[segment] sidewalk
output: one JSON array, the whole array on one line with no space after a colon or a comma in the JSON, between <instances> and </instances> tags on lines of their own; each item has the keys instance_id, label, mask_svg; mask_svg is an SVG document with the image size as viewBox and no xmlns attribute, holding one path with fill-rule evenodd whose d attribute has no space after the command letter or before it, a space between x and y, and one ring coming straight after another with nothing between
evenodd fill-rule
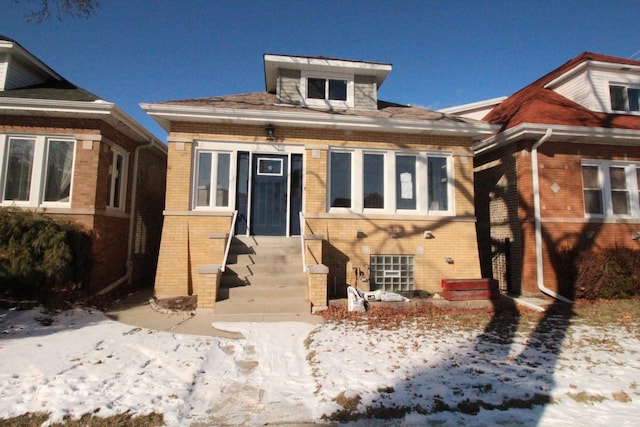
<instances>
[{"instance_id":1,"label":"sidewalk","mask_svg":"<svg viewBox=\"0 0 640 427\"><path fill-rule=\"evenodd\" d=\"M153 297L153 291L149 289L137 292L116 304L105 312L106 316L119 322L143 328L182 334L212 336L235 339L243 339L242 334L227 331L213 327L213 322L275 322L294 321L318 324L323 321L322 317L315 315L273 314L216 315L210 310L196 310L194 315L189 312L181 312L163 313L154 309L149 303L149 299Z\"/></svg>"},{"instance_id":2,"label":"sidewalk","mask_svg":"<svg viewBox=\"0 0 640 427\"><path fill-rule=\"evenodd\" d=\"M105 315L114 320L137 327L182 334L212 336L235 339L245 338L240 333L227 331L214 327L213 323L240 322L258 323L263 322L303 322L316 325L323 322L323 318L317 315L283 314L240 314L228 315L214 314L213 310L207 309L196 310L194 314L185 311L161 312L153 308L149 302L153 295L153 290L149 289L136 292L116 304L106 311ZM427 304L443 308L460 308L479 309L492 307L498 303L487 300L467 301L453 301L428 299L424 300L416 299L404 304L411 306ZM520 298L509 298L515 302L543 312L551 302L541 298ZM330 305L346 306L346 299L331 300ZM371 302L373 306L392 306L396 303ZM502 296L501 301L503 305L507 296Z\"/></svg>"}]
</instances>

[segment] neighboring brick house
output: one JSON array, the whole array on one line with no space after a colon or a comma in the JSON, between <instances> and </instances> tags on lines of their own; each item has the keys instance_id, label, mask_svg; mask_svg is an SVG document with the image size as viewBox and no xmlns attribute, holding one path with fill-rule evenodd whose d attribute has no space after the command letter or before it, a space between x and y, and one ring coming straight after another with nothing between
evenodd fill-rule
<instances>
[{"instance_id":1,"label":"neighboring brick house","mask_svg":"<svg viewBox=\"0 0 640 427\"><path fill-rule=\"evenodd\" d=\"M155 290L158 296L197 294L203 280L197 272L205 264L222 264L228 235L232 231L239 235L300 236L300 211L303 215L306 262L327 266L329 294L344 296L344 288L355 270L371 277L371 289L440 291L442 278L480 278L474 207L472 143L493 133L497 127L478 121L459 118L420 108L378 100L378 90L393 67L385 63L314 57L265 54L265 92L143 104L142 108L168 132L169 153L165 218ZM231 230L235 210L237 214L235 230ZM313 305L325 304L311 297Z\"/></svg>"},{"instance_id":2,"label":"neighboring brick house","mask_svg":"<svg viewBox=\"0 0 640 427\"><path fill-rule=\"evenodd\" d=\"M499 133L474 145L475 157L476 209L483 276L499 279L503 288L515 293L530 294L542 292L560 299L573 299L573 291L568 279L567 254L613 246L638 247L640 232L640 62L626 59L590 53L583 53L502 101L484 117L485 121L502 126ZM465 114L463 105L457 112L449 111L455 114Z\"/></svg>"},{"instance_id":3,"label":"neighboring brick house","mask_svg":"<svg viewBox=\"0 0 640 427\"><path fill-rule=\"evenodd\" d=\"M152 284L154 276L160 239L166 177L167 147L118 107L70 83L12 39L0 36L0 206L39 210L55 217L80 223L92 236L92 268L88 290L95 292L108 290L126 281Z\"/></svg>"}]
</instances>

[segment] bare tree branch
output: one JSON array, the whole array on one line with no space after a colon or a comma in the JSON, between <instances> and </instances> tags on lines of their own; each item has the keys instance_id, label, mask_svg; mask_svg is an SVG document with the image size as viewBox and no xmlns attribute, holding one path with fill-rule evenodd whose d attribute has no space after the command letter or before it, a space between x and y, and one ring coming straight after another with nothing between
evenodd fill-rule
<instances>
[{"instance_id":1,"label":"bare tree branch","mask_svg":"<svg viewBox=\"0 0 640 427\"><path fill-rule=\"evenodd\" d=\"M35 10L25 13L26 22L34 22L39 24L49 20L55 15L58 21L63 21L63 17L87 19L95 14L100 5L100 0L26 0L30 4L36 2L37 6ZM15 4L24 2L24 0L10 0Z\"/></svg>"}]
</instances>

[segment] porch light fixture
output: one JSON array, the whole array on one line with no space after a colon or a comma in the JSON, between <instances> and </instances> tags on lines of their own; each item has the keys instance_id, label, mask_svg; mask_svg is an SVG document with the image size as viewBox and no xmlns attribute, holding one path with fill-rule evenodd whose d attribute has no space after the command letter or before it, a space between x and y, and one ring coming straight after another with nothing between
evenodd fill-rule
<instances>
[{"instance_id":1,"label":"porch light fixture","mask_svg":"<svg viewBox=\"0 0 640 427\"><path fill-rule=\"evenodd\" d=\"M424 231L424 238L427 239L434 239L435 237L432 231Z\"/></svg>"},{"instance_id":2,"label":"porch light fixture","mask_svg":"<svg viewBox=\"0 0 640 427\"><path fill-rule=\"evenodd\" d=\"M631 236L632 240L636 241L640 240L640 232L638 231L634 231L636 232L632 232Z\"/></svg>"},{"instance_id":3,"label":"porch light fixture","mask_svg":"<svg viewBox=\"0 0 640 427\"><path fill-rule=\"evenodd\" d=\"M367 237L365 233L363 231L359 230L357 230L356 232L356 236L359 240L360 239Z\"/></svg>"},{"instance_id":4,"label":"porch light fixture","mask_svg":"<svg viewBox=\"0 0 640 427\"><path fill-rule=\"evenodd\" d=\"M275 128L273 125L269 124L265 127L266 135L266 139L269 141L273 141L276 139L275 136Z\"/></svg>"}]
</instances>

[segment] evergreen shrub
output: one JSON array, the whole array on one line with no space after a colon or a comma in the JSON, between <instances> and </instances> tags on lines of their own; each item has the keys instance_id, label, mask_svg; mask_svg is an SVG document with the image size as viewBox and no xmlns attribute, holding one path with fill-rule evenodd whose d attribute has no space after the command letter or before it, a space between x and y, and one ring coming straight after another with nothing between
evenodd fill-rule
<instances>
[{"instance_id":1,"label":"evergreen shrub","mask_svg":"<svg viewBox=\"0 0 640 427\"><path fill-rule=\"evenodd\" d=\"M14 208L0 208L0 289L3 294L16 298L27 298L45 301L52 296L52 293L79 289L89 281L91 241L89 234L77 224L53 219L43 214Z\"/></svg>"}]
</instances>

